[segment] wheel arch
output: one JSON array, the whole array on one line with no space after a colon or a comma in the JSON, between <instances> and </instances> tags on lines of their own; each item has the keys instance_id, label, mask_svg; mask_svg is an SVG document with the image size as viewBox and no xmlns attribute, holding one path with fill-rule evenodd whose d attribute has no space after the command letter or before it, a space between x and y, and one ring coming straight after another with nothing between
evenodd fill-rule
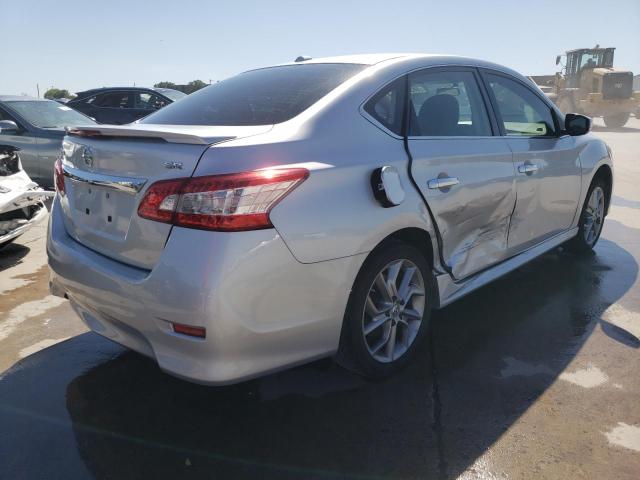
<instances>
[{"instance_id":1,"label":"wheel arch","mask_svg":"<svg viewBox=\"0 0 640 480\"><path fill-rule=\"evenodd\" d=\"M596 171L592 178L590 186L597 180L602 180L605 184L607 188L605 199L605 215L608 214L612 193L613 185L613 173L611 167L607 164L602 164Z\"/></svg>"},{"instance_id":2,"label":"wheel arch","mask_svg":"<svg viewBox=\"0 0 640 480\"><path fill-rule=\"evenodd\" d=\"M382 248L390 242L397 241L409 244L424 253L424 254L429 266L433 269L434 267L434 244L430 233L423 229L418 227L407 227L395 231L387 236L378 243L372 252Z\"/></svg>"}]
</instances>

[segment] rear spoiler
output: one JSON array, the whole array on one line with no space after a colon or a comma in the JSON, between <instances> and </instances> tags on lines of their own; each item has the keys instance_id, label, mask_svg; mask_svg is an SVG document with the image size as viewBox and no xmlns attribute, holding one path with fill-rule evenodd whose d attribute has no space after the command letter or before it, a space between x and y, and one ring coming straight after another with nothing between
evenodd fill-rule
<instances>
[{"instance_id":1,"label":"rear spoiler","mask_svg":"<svg viewBox=\"0 0 640 480\"><path fill-rule=\"evenodd\" d=\"M210 145L242 137L264 133L272 128L272 125L254 126L209 126L187 125L167 125L135 124L125 125L95 125L66 127L66 135L89 138L109 138L156 139L171 143L203 145Z\"/></svg>"},{"instance_id":2,"label":"rear spoiler","mask_svg":"<svg viewBox=\"0 0 640 480\"><path fill-rule=\"evenodd\" d=\"M164 131L157 129L141 129L116 126L89 126L85 127L68 127L66 130L67 135L73 136L97 138L101 137L114 138L150 138L162 140L170 143L197 144L203 145L231 139L236 137L217 137L214 141L197 135L186 133L170 131Z\"/></svg>"}]
</instances>

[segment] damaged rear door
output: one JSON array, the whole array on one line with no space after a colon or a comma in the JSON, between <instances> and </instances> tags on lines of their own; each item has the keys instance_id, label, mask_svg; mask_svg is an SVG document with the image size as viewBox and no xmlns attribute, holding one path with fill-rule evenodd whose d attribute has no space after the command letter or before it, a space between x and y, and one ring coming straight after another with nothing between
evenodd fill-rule
<instances>
[{"instance_id":1,"label":"damaged rear door","mask_svg":"<svg viewBox=\"0 0 640 480\"><path fill-rule=\"evenodd\" d=\"M455 279L462 279L503 260L507 254L507 240L510 220L516 201L513 155L505 139L494 135L497 130L495 120L489 112L486 95L481 89L477 72L469 68L429 68L409 74L409 111L408 148L412 159L411 174L426 200L438 230L442 258Z\"/></svg>"}]
</instances>

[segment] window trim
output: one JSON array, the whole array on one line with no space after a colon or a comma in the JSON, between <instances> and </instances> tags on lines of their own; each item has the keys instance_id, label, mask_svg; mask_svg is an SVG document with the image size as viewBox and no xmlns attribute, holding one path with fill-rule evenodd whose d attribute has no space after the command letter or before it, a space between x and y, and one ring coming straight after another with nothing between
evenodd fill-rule
<instances>
[{"instance_id":1,"label":"window trim","mask_svg":"<svg viewBox=\"0 0 640 480\"><path fill-rule=\"evenodd\" d=\"M464 65L443 65L421 66L403 72L378 86L373 93L366 97L359 107L360 114L368 121L388 135L396 139L418 140L431 139L443 140L452 139L485 139L500 138L499 124L494 112L477 66L473 65ZM439 71L467 71L472 72L481 95L483 104L488 115L491 131L491 135L485 136L408 136L407 131L408 127L406 118L409 104L408 86L409 76L422 71L438 72ZM406 85L404 93L404 115L405 119L403 127L403 134L399 135L390 130L364 109L365 105L382 90L401 78L405 78Z\"/></svg>"},{"instance_id":2,"label":"window trim","mask_svg":"<svg viewBox=\"0 0 640 480\"><path fill-rule=\"evenodd\" d=\"M453 65L451 66L442 66L424 67L416 69L406 73L408 81L408 86L405 95L405 110L408 111L410 99L409 95L410 81L410 76L416 74L427 73L450 72L467 72L471 73L476 83L481 99L483 105L487 114L491 135L451 136L421 136L406 135L407 140L442 139L482 139L493 138L499 136L499 124L490 104L477 68L472 66Z\"/></svg>"},{"instance_id":3,"label":"window trim","mask_svg":"<svg viewBox=\"0 0 640 480\"><path fill-rule=\"evenodd\" d=\"M403 74L388 82L378 89L362 103L360 110L361 114L368 120L388 134L398 139L403 139L406 134L406 106L407 90L406 92L407 83L405 78L407 74ZM401 122L400 128L401 132L399 134L395 132L367 111L366 106L384 91L392 86L395 82L401 82L401 98L399 99Z\"/></svg>"},{"instance_id":4,"label":"window trim","mask_svg":"<svg viewBox=\"0 0 640 480\"><path fill-rule=\"evenodd\" d=\"M432 139L443 140L455 138L460 139L487 139L491 138L498 139L508 138L512 139L521 138L525 139L534 138L542 139L561 138L568 136L561 122L563 117L553 102L544 95L532 88L516 76L504 71L488 67L471 64L421 66L405 71L382 83L369 95L361 103L358 109L360 114L368 121L391 137L401 140L405 139L409 140ZM473 71L481 93L485 107L489 115L492 131L492 136L460 136L454 137L438 136L426 137L406 136L406 132L402 135L397 135L363 109L366 103L388 85L403 77L407 77L407 84L409 75L416 72L426 70L456 70L456 69ZM557 134L553 136L508 136L504 134L501 119L498 114L492 95L485 81L484 72L502 76L518 83L528 89L550 108ZM405 117L408 103L408 92L405 88Z\"/></svg>"},{"instance_id":5,"label":"window trim","mask_svg":"<svg viewBox=\"0 0 640 480\"><path fill-rule=\"evenodd\" d=\"M31 124L25 120L16 112L9 106L0 103L0 111L12 118L12 119L17 125L21 131L16 134L20 135L25 132L31 132L33 128L38 128Z\"/></svg>"},{"instance_id":6,"label":"window trim","mask_svg":"<svg viewBox=\"0 0 640 480\"><path fill-rule=\"evenodd\" d=\"M478 68L484 87L488 94L498 125L499 136L506 138L515 139L519 138L524 139L556 139L565 136L564 129L560 127L560 124L556 110L550 100L533 89L520 79L504 72L498 70L482 67ZM492 90L486 77L488 74L502 77L517 83L530 92L542 102L550 111L551 116L554 123L555 135L507 135L505 130L500 111L497 104L497 100Z\"/></svg>"}]
</instances>

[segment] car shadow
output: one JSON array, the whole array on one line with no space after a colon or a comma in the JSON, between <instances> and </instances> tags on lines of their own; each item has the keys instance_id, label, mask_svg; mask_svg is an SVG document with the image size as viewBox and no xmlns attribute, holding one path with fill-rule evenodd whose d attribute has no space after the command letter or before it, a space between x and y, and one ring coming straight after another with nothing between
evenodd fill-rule
<instances>
[{"instance_id":1,"label":"car shadow","mask_svg":"<svg viewBox=\"0 0 640 480\"><path fill-rule=\"evenodd\" d=\"M13 242L7 245L0 246L0 272L15 266L22 262L22 259L30 252L30 248L26 246Z\"/></svg>"},{"instance_id":2,"label":"car shadow","mask_svg":"<svg viewBox=\"0 0 640 480\"><path fill-rule=\"evenodd\" d=\"M595 328L612 329L601 314L634 284L639 268L632 255L618 244L602 239L594 256L578 257L556 250L434 314L429 342L410 366L397 375L381 382L369 382L334 365L329 359L226 388L192 385L161 373L154 362L89 333L74 338L26 358L0 377L0 424L4 425L0 441L2 473L8 478L36 478L54 471L59 478L301 478L456 478L513 425L562 372ZM611 338L630 348L638 348L637 341L615 327Z\"/></svg>"}]
</instances>

